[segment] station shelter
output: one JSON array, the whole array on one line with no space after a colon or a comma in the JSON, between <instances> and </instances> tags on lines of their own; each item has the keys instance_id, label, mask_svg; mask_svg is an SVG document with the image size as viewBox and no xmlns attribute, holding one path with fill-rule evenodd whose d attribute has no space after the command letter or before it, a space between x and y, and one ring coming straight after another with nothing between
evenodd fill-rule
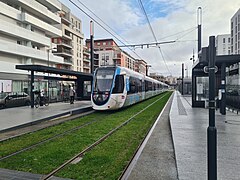
<instances>
[{"instance_id":1,"label":"station shelter","mask_svg":"<svg viewBox=\"0 0 240 180\"><path fill-rule=\"evenodd\" d=\"M206 107L208 102L209 96L208 91L209 93L209 77L208 72L209 54L208 47L203 47L199 53L199 58L194 63L192 69L192 107ZM240 55L238 54L236 55L221 55L215 56L215 94L216 106L220 108L220 113L224 115L226 114L226 75L228 76L230 75L237 74L239 77L239 67L234 71L230 71L229 68L240 62ZM240 104L240 100L239 98L239 102Z\"/></svg>"},{"instance_id":2,"label":"station shelter","mask_svg":"<svg viewBox=\"0 0 240 180\"><path fill-rule=\"evenodd\" d=\"M90 100L90 97L91 87L93 79L93 75L92 74L75 71L63 69L59 69L57 68L40 65L16 65L16 69L24 70L29 71L31 72L30 77L30 95L31 99L34 99L34 92L37 88L36 85L39 79L40 78L44 79L47 83L45 87L48 95L50 99L55 96L51 96L52 92L54 92L54 88L56 88L61 89L60 94L64 95L64 94L67 90L65 89L63 83L61 86L61 84L57 86L58 82L70 82L67 84L74 86L74 87L76 91L76 95L77 99L82 100ZM47 75L44 76L37 76L36 77L35 72L41 72ZM31 102L31 107L35 106L33 101L31 101ZM57 76L49 76L49 74L54 74ZM66 87L67 89L70 87Z\"/></svg>"}]
</instances>

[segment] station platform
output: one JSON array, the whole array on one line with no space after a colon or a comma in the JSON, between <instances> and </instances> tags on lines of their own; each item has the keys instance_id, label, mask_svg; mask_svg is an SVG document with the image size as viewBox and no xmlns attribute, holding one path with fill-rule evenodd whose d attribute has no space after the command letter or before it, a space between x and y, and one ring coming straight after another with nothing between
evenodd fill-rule
<instances>
[{"instance_id":1,"label":"station platform","mask_svg":"<svg viewBox=\"0 0 240 180\"><path fill-rule=\"evenodd\" d=\"M175 91L172 100L169 111L168 112L169 104L165 109L162 115L157 121L152 132L149 136L147 142L143 143L122 179L134 180L153 179L168 179L191 180L207 180L207 131L209 119L208 116L208 109L198 108L191 108L191 96L182 96L179 92ZM217 175L218 179L225 179L232 180L239 179L240 175L240 155L239 151L240 147L240 115L227 111L227 115L222 115L216 110L215 122L216 120L217 136ZM170 127L169 131L166 123L170 118Z\"/></svg>"},{"instance_id":2,"label":"station platform","mask_svg":"<svg viewBox=\"0 0 240 180\"><path fill-rule=\"evenodd\" d=\"M41 106L38 108L33 108L26 106L12 108L2 109L0 111L0 133L6 132L6 131L18 129L18 128L36 124L37 123L55 118L70 114L73 115L92 107L91 102L92 101L74 101L74 104L66 103L62 102L54 103L50 103L49 106Z\"/></svg>"},{"instance_id":3,"label":"station platform","mask_svg":"<svg viewBox=\"0 0 240 180\"><path fill-rule=\"evenodd\" d=\"M198 108L191 108L191 96L186 97L182 96L179 92L175 92L170 114L170 121L174 146L179 180L203 180L207 179L207 129L209 125L209 116L208 109ZM215 113L215 122L217 130L217 175L218 179L226 179L230 180L239 179L240 175L240 155L239 151L240 147L240 115L227 111L225 116L220 114L219 109Z\"/></svg>"}]
</instances>

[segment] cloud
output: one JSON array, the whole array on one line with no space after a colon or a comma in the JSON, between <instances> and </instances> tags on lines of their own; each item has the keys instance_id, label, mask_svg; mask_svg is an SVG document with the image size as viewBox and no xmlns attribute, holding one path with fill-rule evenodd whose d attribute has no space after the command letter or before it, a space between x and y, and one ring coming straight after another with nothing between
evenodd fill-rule
<instances>
[{"instance_id":1,"label":"cloud","mask_svg":"<svg viewBox=\"0 0 240 180\"><path fill-rule=\"evenodd\" d=\"M181 64L184 62L190 71L192 64L190 60L194 48L196 58L197 55L197 41L193 41L197 39L197 31L195 30L191 32L186 30L197 26L197 10L200 5L202 8L202 46L207 46L209 36L214 35L230 33L230 19L240 7L240 0L234 0L228 1L222 0L170 0L152 0L148 1L142 1L151 22L152 27L158 40L161 41L174 40L179 39L178 43L161 45L161 49L168 67L174 76L181 76ZM140 8L137 0L91 0L93 1L82 0L82 2L93 11L130 43L138 43L155 42L146 20ZM168 74L168 71L164 63L162 56L157 48L151 48L147 49L146 47L143 49L139 48L134 51L151 65L150 72L157 72L163 74ZM90 19L88 18L76 8L72 7L73 13L77 15L83 21L83 31L85 35L85 39L89 37L89 23ZM117 41L114 37L95 24L95 38L113 38L120 45L121 43ZM137 58L135 54L125 48L123 49L127 51L134 57ZM66 1L70 5L67 0L61 0L62 2ZM177 33L182 31L184 33ZM171 36L167 38L163 37Z\"/></svg>"}]
</instances>

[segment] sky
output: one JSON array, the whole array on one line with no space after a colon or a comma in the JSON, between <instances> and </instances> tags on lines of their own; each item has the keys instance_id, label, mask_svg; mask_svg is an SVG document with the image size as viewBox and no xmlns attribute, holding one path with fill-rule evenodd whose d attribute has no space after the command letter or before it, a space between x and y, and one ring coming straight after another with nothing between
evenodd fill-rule
<instances>
[{"instance_id":1,"label":"sky","mask_svg":"<svg viewBox=\"0 0 240 180\"><path fill-rule=\"evenodd\" d=\"M133 57L137 59L143 59L150 65L149 72L166 76L171 75L177 77L181 76L182 62L185 66L185 75L190 76L193 62L189 59L194 55L196 60L197 54L197 24L198 26L197 15L198 7L201 7L202 21L202 47L208 46L209 36L216 36L222 34L230 34L230 20L240 7L240 0L150 0L141 0L142 3L151 25L153 31L158 42L173 41L177 41L174 43L164 44L160 45L160 49L157 47L149 47L121 48L126 51ZM119 46L126 44L135 44L154 43L156 42L140 4L140 0L59 0L71 9L72 13L82 20L82 28L84 35L84 39L89 38L90 27L89 23L91 19L79 9L82 9L95 20L111 32L112 34L106 31L95 22L94 25L94 39L113 38ZM95 15L101 18L100 21ZM101 20L108 25L104 25ZM90 13L89 8L94 14Z\"/></svg>"}]
</instances>

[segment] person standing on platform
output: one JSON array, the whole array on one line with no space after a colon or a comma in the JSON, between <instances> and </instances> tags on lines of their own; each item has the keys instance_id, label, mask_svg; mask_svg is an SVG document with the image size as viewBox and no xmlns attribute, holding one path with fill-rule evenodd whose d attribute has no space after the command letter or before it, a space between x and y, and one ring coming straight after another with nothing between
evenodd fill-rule
<instances>
[{"instance_id":1,"label":"person standing on platform","mask_svg":"<svg viewBox=\"0 0 240 180\"><path fill-rule=\"evenodd\" d=\"M43 106L44 96L44 92L43 88L40 92L40 106Z\"/></svg>"},{"instance_id":2,"label":"person standing on platform","mask_svg":"<svg viewBox=\"0 0 240 180\"><path fill-rule=\"evenodd\" d=\"M70 104L73 104L74 102L75 91L71 85L69 93L70 99Z\"/></svg>"}]
</instances>

